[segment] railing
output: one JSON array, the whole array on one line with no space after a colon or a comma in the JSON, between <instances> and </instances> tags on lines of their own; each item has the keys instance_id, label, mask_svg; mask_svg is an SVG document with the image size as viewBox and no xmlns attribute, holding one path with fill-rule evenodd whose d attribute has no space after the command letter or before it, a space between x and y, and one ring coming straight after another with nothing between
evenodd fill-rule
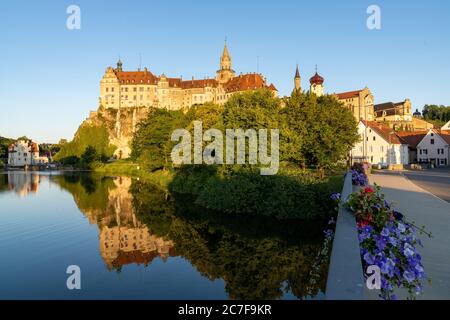
<instances>
[{"instance_id":1,"label":"railing","mask_svg":"<svg viewBox=\"0 0 450 320\"><path fill-rule=\"evenodd\" d=\"M329 269L325 295L327 300L360 300L364 299L364 280L357 229L356 220L353 214L346 209L341 204L339 210L337 218ZM351 174L347 173L344 180L344 184L341 197L344 202L352 192L353 188L352 183Z\"/></svg>"}]
</instances>

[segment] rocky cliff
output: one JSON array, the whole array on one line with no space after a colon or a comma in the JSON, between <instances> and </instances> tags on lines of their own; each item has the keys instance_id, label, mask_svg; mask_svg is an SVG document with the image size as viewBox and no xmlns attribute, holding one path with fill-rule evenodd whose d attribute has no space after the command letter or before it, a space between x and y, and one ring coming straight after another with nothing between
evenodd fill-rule
<instances>
[{"instance_id":1,"label":"rocky cliff","mask_svg":"<svg viewBox=\"0 0 450 320\"><path fill-rule=\"evenodd\" d=\"M137 128L138 123L146 117L149 109L146 107L134 107L132 108L111 109L100 108L96 111L91 112L88 118L85 120L80 128L84 125L95 126L105 126L107 130L110 144L115 147L114 156L119 159L129 158L131 151L131 143L133 135Z\"/></svg>"}]
</instances>

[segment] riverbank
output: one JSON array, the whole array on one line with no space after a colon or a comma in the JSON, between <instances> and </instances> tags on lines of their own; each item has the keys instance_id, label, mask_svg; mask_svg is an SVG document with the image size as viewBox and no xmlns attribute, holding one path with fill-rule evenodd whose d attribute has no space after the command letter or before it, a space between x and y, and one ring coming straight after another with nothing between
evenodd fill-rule
<instances>
[{"instance_id":1,"label":"riverbank","mask_svg":"<svg viewBox=\"0 0 450 320\"><path fill-rule=\"evenodd\" d=\"M143 179L159 186L166 190L168 189L168 185L172 180L174 176L174 172L171 170L160 170L152 172L147 171L142 168L138 163L132 161L126 160L119 160L114 162L113 162L96 166L93 170L94 172L103 174L112 175L122 175L136 178Z\"/></svg>"}]
</instances>

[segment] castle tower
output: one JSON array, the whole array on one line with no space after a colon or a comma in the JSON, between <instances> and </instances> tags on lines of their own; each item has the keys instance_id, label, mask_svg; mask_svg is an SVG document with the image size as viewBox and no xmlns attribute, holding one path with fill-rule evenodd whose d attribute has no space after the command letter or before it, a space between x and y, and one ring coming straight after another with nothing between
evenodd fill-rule
<instances>
[{"instance_id":1,"label":"castle tower","mask_svg":"<svg viewBox=\"0 0 450 320\"><path fill-rule=\"evenodd\" d=\"M324 95L324 88L323 84L324 82L324 78L319 75L317 71L317 65L316 67L316 72L314 76L310 78L310 92L315 94L318 98L319 97Z\"/></svg>"},{"instance_id":2,"label":"castle tower","mask_svg":"<svg viewBox=\"0 0 450 320\"><path fill-rule=\"evenodd\" d=\"M223 53L220 59L220 69L215 73L217 74L216 79L219 83L224 83L228 82L231 78L235 77L235 72L231 69L232 64L232 60L230 54L229 54L226 41L225 42L223 52Z\"/></svg>"},{"instance_id":3,"label":"castle tower","mask_svg":"<svg viewBox=\"0 0 450 320\"><path fill-rule=\"evenodd\" d=\"M301 89L301 78L300 73L298 68L298 64L297 63L296 70L296 71L294 79L294 90L296 91L300 91Z\"/></svg>"},{"instance_id":4,"label":"castle tower","mask_svg":"<svg viewBox=\"0 0 450 320\"><path fill-rule=\"evenodd\" d=\"M122 60L121 62L120 57L117 63L117 66L116 71L118 72L122 72Z\"/></svg>"}]
</instances>

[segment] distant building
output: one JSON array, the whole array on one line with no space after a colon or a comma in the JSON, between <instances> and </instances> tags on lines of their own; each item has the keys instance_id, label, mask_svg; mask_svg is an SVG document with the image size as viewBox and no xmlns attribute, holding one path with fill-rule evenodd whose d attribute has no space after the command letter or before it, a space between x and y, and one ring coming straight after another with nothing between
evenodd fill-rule
<instances>
[{"instance_id":1,"label":"distant building","mask_svg":"<svg viewBox=\"0 0 450 320\"><path fill-rule=\"evenodd\" d=\"M381 122L387 125L396 130L403 131L421 131L431 129L435 126L432 124L422 119L420 113L417 109L416 112L412 113L412 107L410 99L405 99L404 101L395 103L391 102L384 103L375 105L374 108L375 113L376 121Z\"/></svg>"},{"instance_id":2,"label":"distant building","mask_svg":"<svg viewBox=\"0 0 450 320\"><path fill-rule=\"evenodd\" d=\"M427 163L431 164L435 166L445 166L449 165L450 161L450 133L436 129L430 129L422 138L417 147L417 159L418 163Z\"/></svg>"},{"instance_id":3,"label":"distant building","mask_svg":"<svg viewBox=\"0 0 450 320\"><path fill-rule=\"evenodd\" d=\"M417 108L416 111L413 113L413 117L418 118L422 118L422 116L421 112L417 111L419 110Z\"/></svg>"},{"instance_id":4,"label":"distant building","mask_svg":"<svg viewBox=\"0 0 450 320\"><path fill-rule=\"evenodd\" d=\"M406 121L411 122L413 116L412 114L411 103L410 99L406 99L402 102L394 103L390 102L379 104L374 105L375 116L377 121L386 121L393 122L402 121Z\"/></svg>"},{"instance_id":5,"label":"distant building","mask_svg":"<svg viewBox=\"0 0 450 320\"><path fill-rule=\"evenodd\" d=\"M310 92L314 94L319 97L324 95L324 87L323 82L324 84L324 78L318 74L317 69L316 72L310 79Z\"/></svg>"},{"instance_id":6,"label":"distant building","mask_svg":"<svg viewBox=\"0 0 450 320\"><path fill-rule=\"evenodd\" d=\"M40 165L48 163L48 158L45 156L40 156L39 150L39 146L37 143L30 141L20 140L12 144L8 148L8 165L15 167L21 167L33 165Z\"/></svg>"},{"instance_id":7,"label":"distant building","mask_svg":"<svg viewBox=\"0 0 450 320\"><path fill-rule=\"evenodd\" d=\"M360 121L358 125L358 132L361 138L359 142L352 149L351 154L352 162L368 162L371 164L380 165L384 167L397 167L409 164L408 144L403 140L389 127L373 121Z\"/></svg>"},{"instance_id":8,"label":"distant building","mask_svg":"<svg viewBox=\"0 0 450 320\"><path fill-rule=\"evenodd\" d=\"M374 112L374 98L370 90L366 87L364 89L353 91L334 94L334 96L348 108L351 110L357 122L361 120L372 121L375 119ZM316 67L316 72L310 79L310 93L314 94L319 97L325 94L324 84L325 80L318 72ZM294 90L301 90L301 77L297 65L294 81Z\"/></svg>"},{"instance_id":9,"label":"distant building","mask_svg":"<svg viewBox=\"0 0 450 320\"><path fill-rule=\"evenodd\" d=\"M108 67L100 83L100 104L106 108L149 107L166 108L172 110L186 109L195 104L210 102L218 104L223 104L235 93L264 88L271 90L275 96L279 93L273 84L267 84L265 79L260 73L252 73L237 75L233 69L231 56L225 43L222 55L220 59L220 68L216 73L216 78L210 78L185 80L180 77L176 78L171 78L164 75L157 76L147 69L134 71L124 71L119 58L116 68Z\"/></svg>"},{"instance_id":10,"label":"distant building","mask_svg":"<svg viewBox=\"0 0 450 320\"><path fill-rule=\"evenodd\" d=\"M427 133L429 131L425 130L420 130L422 131L400 131L396 132L398 136L399 136L408 144L409 154L409 162L410 164L414 163L418 163L417 150L417 146L423 138Z\"/></svg>"},{"instance_id":11,"label":"distant building","mask_svg":"<svg viewBox=\"0 0 450 320\"><path fill-rule=\"evenodd\" d=\"M339 93L335 94L336 98L352 111L354 116L358 121L362 120L367 121L375 121L374 108L374 98L370 90L366 87L361 90Z\"/></svg>"}]
</instances>

